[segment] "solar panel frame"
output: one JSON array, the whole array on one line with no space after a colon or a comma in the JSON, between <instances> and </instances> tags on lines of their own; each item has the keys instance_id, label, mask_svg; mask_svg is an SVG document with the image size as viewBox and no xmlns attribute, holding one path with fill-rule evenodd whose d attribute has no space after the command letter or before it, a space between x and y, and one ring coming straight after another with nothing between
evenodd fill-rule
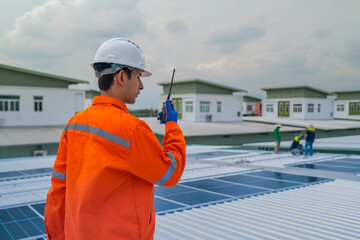
<instances>
[{"instance_id":1,"label":"solar panel frame","mask_svg":"<svg viewBox=\"0 0 360 240\"><path fill-rule=\"evenodd\" d=\"M0 235L1 239L11 239L34 238L41 238L46 237L45 228L43 219L35 212L34 212L32 208L27 205L17 207L13 207L6 209L0 209Z\"/></svg>"},{"instance_id":2,"label":"solar panel frame","mask_svg":"<svg viewBox=\"0 0 360 240\"><path fill-rule=\"evenodd\" d=\"M248 152L237 152L219 151L214 151L212 152L207 152L197 153L187 154L187 159L196 160L207 159L211 158L226 157L245 154Z\"/></svg>"}]
</instances>

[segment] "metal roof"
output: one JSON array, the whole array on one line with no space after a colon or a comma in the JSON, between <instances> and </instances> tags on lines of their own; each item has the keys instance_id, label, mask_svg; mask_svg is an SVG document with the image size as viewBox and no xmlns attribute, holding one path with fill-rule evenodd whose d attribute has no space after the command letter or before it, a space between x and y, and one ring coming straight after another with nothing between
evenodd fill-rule
<instances>
[{"instance_id":1,"label":"metal roof","mask_svg":"<svg viewBox=\"0 0 360 240\"><path fill-rule=\"evenodd\" d=\"M16 72L19 72L31 75L34 75L44 77L51 79L54 79L67 82L71 84L84 83L90 83L87 81L82 80L66 77L57 75L46 73L36 71L12 66L1 64L0 65L0 69L4 69Z\"/></svg>"},{"instance_id":2,"label":"metal roof","mask_svg":"<svg viewBox=\"0 0 360 240\"><path fill-rule=\"evenodd\" d=\"M186 83L200 83L216 87L221 88L235 92L248 92L245 90L228 86L217 83L212 82L196 78L194 78L192 79L174 80L173 84ZM161 86L168 85L170 85L171 82L170 81L168 82L158 82L157 84Z\"/></svg>"},{"instance_id":3,"label":"metal roof","mask_svg":"<svg viewBox=\"0 0 360 240\"><path fill-rule=\"evenodd\" d=\"M269 90L273 90L286 89L297 89L301 88L308 89L324 94L328 95L332 95L332 93L316 88L305 85L300 85L302 86L289 86L273 87L262 88L260 89L265 91Z\"/></svg>"},{"instance_id":4,"label":"metal roof","mask_svg":"<svg viewBox=\"0 0 360 240\"><path fill-rule=\"evenodd\" d=\"M163 215L156 216L156 226L155 239L356 239L360 238L359 218L360 210L360 184L349 181L338 180L302 188L252 197L224 203Z\"/></svg>"},{"instance_id":5,"label":"metal roof","mask_svg":"<svg viewBox=\"0 0 360 240\"><path fill-rule=\"evenodd\" d=\"M243 97L243 101L246 102L260 102L261 104L261 100L263 99L254 97L252 96L246 95L244 96Z\"/></svg>"},{"instance_id":6,"label":"metal roof","mask_svg":"<svg viewBox=\"0 0 360 240\"><path fill-rule=\"evenodd\" d=\"M223 146L193 146L187 146L188 161L181 182L185 184L190 181L211 179L221 176L230 176L236 174L247 174L262 171L276 171L280 173L289 173L301 176L314 176L330 178L335 181L302 186L287 190L274 191L269 193L213 204L198 205L187 210L177 211L156 216L156 227L154 239L360 239L360 176L347 173L341 173L308 169L289 168L285 167L291 163L301 162L305 160L314 162L352 156L339 154L322 154L316 153L312 158L306 159L299 156L294 157L288 151L277 154L271 152L261 151L231 149ZM50 184L50 174L35 172L32 176L5 178L0 179L0 210L16 207L26 206L32 209L38 203L44 203ZM0 174L12 171L25 171L35 169L52 167L55 156L11 159L0 159ZM353 158L360 158L354 154ZM34 237L43 237L43 235L38 235Z\"/></svg>"}]
</instances>

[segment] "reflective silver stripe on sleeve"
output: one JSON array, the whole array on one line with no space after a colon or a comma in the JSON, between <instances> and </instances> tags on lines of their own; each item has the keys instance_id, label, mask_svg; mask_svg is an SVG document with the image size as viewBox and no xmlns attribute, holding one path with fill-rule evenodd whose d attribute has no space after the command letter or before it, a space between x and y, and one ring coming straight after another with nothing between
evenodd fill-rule
<instances>
[{"instance_id":1,"label":"reflective silver stripe on sleeve","mask_svg":"<svg viewBox=\"0 0 360 240\"><path fill-rule=\"evenodd\" d=\"M164 176L155 184L161 185L165 184L171 177L175 171L177 163L175 158L172 153L173 152L167 152L166 154L168 155L171 160L171 164L168 169Z\"/></svg>"},{"instance_id":2,"label":"reflective silver stripe on sleeve","mask_svg":"<svg viewBox=\"0 0 360 240\"><path fill-rule=\"evenodd\" d=\"M127 148L131 147L130 146L130 142L124 139L113 134L98 128L83 124L71 123L64 128L64 131L67 131L68 129L72 129L80 131L88 132L106 139L118 144L119 144Z\"/></svg>"},{"instance_id":3,"label":"reflective silver stripe on sleeve","mask_svg":"<svg viewBox=\"0 0 360 240\"><path fill-rule=\"evenodd\" d=\"M66 180L66 174L61 173L56 171L56 170L53 169L52 172L52 176L56 178L63 179L61 180Z\"/></svg>"}]
</instances>

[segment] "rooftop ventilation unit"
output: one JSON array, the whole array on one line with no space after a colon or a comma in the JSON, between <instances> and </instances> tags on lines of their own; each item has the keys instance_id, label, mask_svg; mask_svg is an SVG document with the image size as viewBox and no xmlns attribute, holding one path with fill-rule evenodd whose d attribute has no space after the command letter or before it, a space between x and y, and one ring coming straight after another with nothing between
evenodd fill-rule
<instances>
[{"instance_id":1,"label":"rooftop ventilation unit","mask_svg":"<svg viewBox=\"0 0 360 240\"><path fill-rule=\"evenodd\" d=\"M210 115L206 115L206 122L211 122L212 120L212 115L208 114Z\"/></svg>"},{"instance_id":2,"label":"rooftop ventilation unit","mask_svg":"<svg viewBox=\"0 0 360 240\"><path fill-rule=\"evenodd\" d=\"M39 150L34 150L33 155L34 156L47 156L47 152L48 153L46 149L43 149Z\"/></svg>"}]
</instances>

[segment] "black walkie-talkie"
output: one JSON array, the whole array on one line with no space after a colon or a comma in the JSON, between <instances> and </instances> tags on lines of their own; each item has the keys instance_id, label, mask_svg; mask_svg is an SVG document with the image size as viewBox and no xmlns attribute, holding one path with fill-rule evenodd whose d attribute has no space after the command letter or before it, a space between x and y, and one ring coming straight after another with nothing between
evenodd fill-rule
<instances>
[{"instance_id":1,"label":"black walkie-talkie","mask_svg":"<svg viewBox=\"0 0 360 240\"><path fill-rule=\"evenodd\" d=\"M171 100L170 99L171 92L172 88L173 82L175 71L175 69L173 69L172 79L171 81L169 93L167 99L168 100L170 100L172 110L173 108L174 110L174 107ZM162 114L161 119L162 122L166 123L166 102L163 102Z\"/></svg>"}]
</instances>

